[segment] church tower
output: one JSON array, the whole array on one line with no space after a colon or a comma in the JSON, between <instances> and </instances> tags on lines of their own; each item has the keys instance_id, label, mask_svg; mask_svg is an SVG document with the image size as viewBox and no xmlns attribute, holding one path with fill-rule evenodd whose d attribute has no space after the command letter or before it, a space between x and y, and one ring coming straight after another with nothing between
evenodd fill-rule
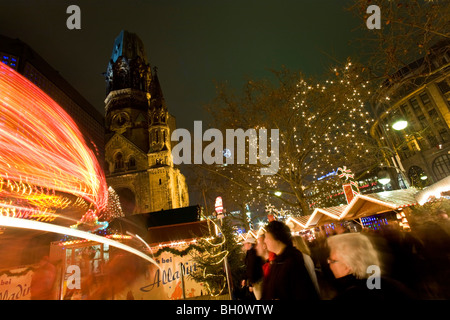
<instances>
[{"instance_id":1,"label":"church tower","mask_svg":"<svg viewBox=\"0 0 450 320\"><path fill-rule=\"evenodd\" d=\"M134 34L123 30L115 40L112 55L105 74L106 83L105 118L106 124L105 167L107 182L118 194L125 214L136 214L189 206L188 191L184 176L174 167L171 152L172 148L170 138L172 130L176 128L175 119L169 112L163 95L156 68L152 69L147 59L142 41Z\"/></svg>"}]
</instances>

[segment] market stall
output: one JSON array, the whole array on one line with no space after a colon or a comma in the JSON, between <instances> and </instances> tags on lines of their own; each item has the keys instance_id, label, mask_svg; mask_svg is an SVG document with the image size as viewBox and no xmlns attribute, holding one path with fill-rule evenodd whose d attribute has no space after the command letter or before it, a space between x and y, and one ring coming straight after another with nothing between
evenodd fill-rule
<instances>
[{"instance_id":1,"label":"market stall","mask_svg":"<svg viewBox=\"0 0 450 320\"><path fill-rule=\"evenodd\" d=\"M349 204L334 207L324 208L316 208L312 214L304 217L289 217L286 222L290 226L292 231L297 232L305 229L339 223L346 221L358 221L363 228L372 228L376 229L383 224L387 224L391 221L399 220L402 225L407 226L406 214L402 213L398 216L398 211L404 211L407 207L415 205L418 203L415 197L419 190L412 188L397 190L364 195L358 193Z\"/></svg>"}]
</instances>

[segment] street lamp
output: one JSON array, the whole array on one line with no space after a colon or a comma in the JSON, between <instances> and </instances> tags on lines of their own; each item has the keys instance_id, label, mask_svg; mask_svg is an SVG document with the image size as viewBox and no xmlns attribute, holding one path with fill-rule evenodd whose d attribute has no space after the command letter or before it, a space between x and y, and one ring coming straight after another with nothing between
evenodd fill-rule
<instances>
[{"instance_id":1,"label":"street lamp","mask_svg":"<svg viewBox=\"0 0 450 320\"><path fill-rule=\"evenodd\" d=\"M383 185L385 185L389 183L391 179L390 178L389 172L385 170L381 170L380 172L379 170L377 177L378 175L378 181Z\"/></svg>"},{"instance_id":2,"label":"street lamp","mask_svg":"<svg viewBox=\"0 0 450 320\"><path fill-rule=\"evenodd\" d=\"M273 193L278 197L279 197L283 194L282 193L281 191L277 191Z\"/></svg>"},{"instance_id":3,"label":"street lamp","mask_svg":"<svg viewBox=\"0 0 450 320\"><path fill-rule=\"evenodd\" d=\"M397 131L405 129L407 127L408 123L406 120L402 119L398 119L392 124L392 128Z\"/></svg>"}]
</instances>

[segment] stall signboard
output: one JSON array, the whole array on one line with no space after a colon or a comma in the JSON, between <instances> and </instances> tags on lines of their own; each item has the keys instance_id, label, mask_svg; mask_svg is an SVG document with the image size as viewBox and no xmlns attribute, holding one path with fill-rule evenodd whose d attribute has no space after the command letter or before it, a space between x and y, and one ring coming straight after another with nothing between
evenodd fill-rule
<instances>
[{"instance_id":1,"label":"stall signboard","mask_svg":"<svg viewBox=\"0 0 450 320\"><path fill-rule=\"evenodd\" d=\"M199 271L199 267L192 257L193 249L184 255L179 255L174 252L183 251L188 248L188 244L184 243L172 247L170 251L162 251L159 255L154 249L152 258L156 261L158 265L149 263L137 274L133 275L131 280L126 287L117 292L110 290L108 294L101 299L126 300L124 299L145 300L174 300L191 298L208 294L207 290L204 284L195 281L189 276L193 273ZM84 274L95 274L101 278L106 275L101 271L104 263L106 266L111 262L109 248L102 248L96 251L98 254L90 256L87 264L77 260L77 257L84 256L77 253L84 252L86 248L92 248L93 244L89 242L66 248L57 244L53 250L54 256L57 249L64 253L57 256L62 257L66 256L66 267L78 266L78 269L81 276L79 288L68 290L68 284L73 283L73 279L76 274L68 271L64 274L64 271L60 283L60 288L62 292L59 299L84 299L83 290L91 293L95 291L94 287L86 287L84 280L88 279ZM99 264L99 270L96 266L97 256L103 256L103 262ZM85 266L89 266L89 271Z\"/></svg>"},{"instance_id":2,"label":"stall signboard","mask_svg":"<svg viewBox=\"0 0 450 320\"><path fill-rule=\"evenodd\" d=\"M29 266L25 267L17 268L16 269L0 270L0 300L30 300L31 296L30 290L31 286L31 281L33 273L33 269Z\"/></svg>"},{"instance_id":3,"label":"stall signboard","mask_svg":"<svg viewBox=\"0 0 450 320\"><path fill-rule=\"evenodd\" d=\"M343 187L344 193L348 204L352 201L355 195L352 188L351 184L344 184Z\"/></svg>"},{"instance_id":4,"label":"stall signboard","mask_svg":"<svg viewBox=\"0 0 450 320\"><path fill-rule=\"evenodd\" d=\"M123 295L130 296L130 293L135 300L175 300L191 298L207 294L205 284L194 281L189 275L194 272L198 272L198 265L192 260L192 256L189 254L182 256L165 251L155 258L160 268L153 264L148 265L147 272L134 282L131 288L127 288L127 292L123 292ZM175 248L180 251L187 248L187 246L184 246Z\"/></svg>"}]
</instances>

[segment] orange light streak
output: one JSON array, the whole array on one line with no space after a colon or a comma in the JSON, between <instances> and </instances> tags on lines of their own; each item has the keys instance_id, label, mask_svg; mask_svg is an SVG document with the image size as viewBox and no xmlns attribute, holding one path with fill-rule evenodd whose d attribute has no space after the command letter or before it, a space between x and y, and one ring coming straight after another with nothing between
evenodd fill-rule
<instances>
[{"instance_id":1,"label":"orange light streak","mask_svg":"<svg viewBox=\"0 0 450 320\"><path fill-rule=\"evenodd\" d=\"M53 193L41 192L31 186L38 186L43 188L73 194L93 204L96 210L101 211L106 207L108 197L105 176L94 154L86 144L77 126L70 116L54 101L41 90L27 79L2 63L0 63L0 202L9 203L12 197L21 200L28 200L30 205L42 208L46 203L51 207L58 203ZM9 184L9 191L4 187Z\"/></svg>"}]
</instances>

